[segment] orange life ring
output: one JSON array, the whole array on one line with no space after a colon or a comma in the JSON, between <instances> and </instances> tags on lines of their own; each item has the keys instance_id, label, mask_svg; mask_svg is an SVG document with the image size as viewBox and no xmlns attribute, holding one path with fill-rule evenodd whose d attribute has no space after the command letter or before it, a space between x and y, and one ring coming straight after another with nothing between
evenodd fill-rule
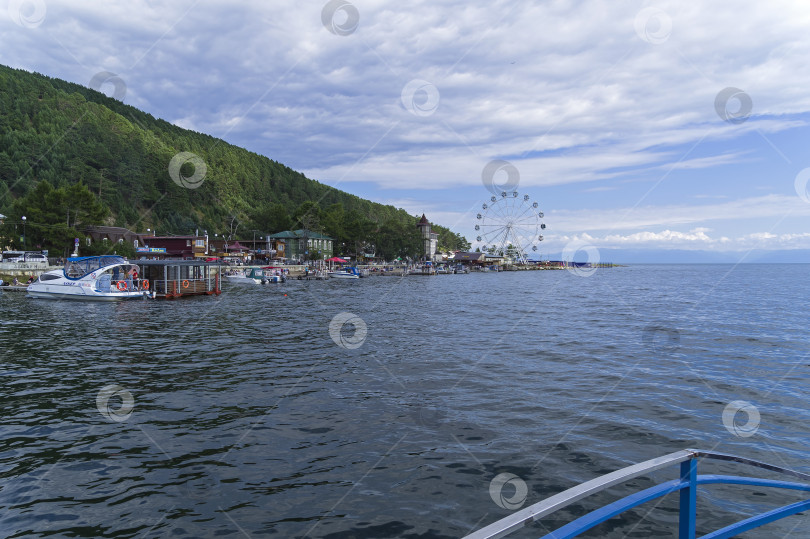
<instances>
[{"instance_id":1,"label":"orange life ring","mask_svg":"<svg viewBox=\"0 0 810 539\"><path fill-rule=\"evenodd\" d=\"M127 289L127 283L124 281L118 281L116 286L119 291L126 291Z\"/></svg>"},{"instance_id":2,"label":"orange life ring","mask_svg":"<svg viewBox=\"0 0 810 539\"><path fill-rule=\"evenodd\" d=\"M189 286L189 282L188 280L184 280L182 283L183 288L188 288Z\"/></svg>"},{"instance_id":3,"label":"orange life ring","mask_svg":"<svg viewBox=\"0 0 810 539\"><path fill-rule=\"evenodd\" d=\"M143 279L141 282L142 289L147 290L149 289L149 282L147 279Z\"/></svg>"}]
</instances>

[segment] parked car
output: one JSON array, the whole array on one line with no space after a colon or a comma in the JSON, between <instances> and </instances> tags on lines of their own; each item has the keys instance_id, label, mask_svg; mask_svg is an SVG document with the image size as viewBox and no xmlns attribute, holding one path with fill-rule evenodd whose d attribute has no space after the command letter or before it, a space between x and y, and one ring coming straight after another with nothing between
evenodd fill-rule
<instances>
[{"instance_id":1,"label":"parked car","mask_svg":"<svg viewBox=\"0 0 810 539\"><path fill-rule=\"evenodd\" d=\"M44 254L37 252L7 252L3 254L3 262L18 263L33 264L45 266L48 266L48 259Z\"/></svg>"}]
</instances>

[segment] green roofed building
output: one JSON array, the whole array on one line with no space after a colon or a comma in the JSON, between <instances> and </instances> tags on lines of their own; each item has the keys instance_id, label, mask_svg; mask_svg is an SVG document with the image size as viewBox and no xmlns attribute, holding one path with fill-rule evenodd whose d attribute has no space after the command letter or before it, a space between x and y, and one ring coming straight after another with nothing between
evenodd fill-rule
<instances>
[{"instance_id":1,"label":"green roofed building","mask_svg":"<svg viewBox=\"0 0 810 539\"><path fill-rule=\"evenodd\" d=\"M293 231L284 231L269 235L268 238L279 240L284 240L286 245L285 251L285 255L288 260L298 261L317 260L322 260L333 257L334 249L334 238L325 235L314 231L308 230L300 229Z\"/></svg>"}]
</instances>

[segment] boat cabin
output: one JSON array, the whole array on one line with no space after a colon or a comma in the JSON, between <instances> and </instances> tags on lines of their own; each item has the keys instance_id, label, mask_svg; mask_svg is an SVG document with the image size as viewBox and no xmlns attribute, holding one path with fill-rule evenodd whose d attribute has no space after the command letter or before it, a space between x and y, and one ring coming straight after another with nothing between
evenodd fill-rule
<instances>
[{"instance_id":1,"label":"boat cabin","mask_svg":"<svg viewBox=\"0 0 810 539\"><path fill-rule=\"evenodd\" d=\"M96 287L99 292L106 293L113 291L131 291L136 290L129 275L129 271L136 268L134 264L130 264L125 258L118 256L94 256L90 257L73 257L66 260L63 271L66 278L72 281L80 280L89 275L96 280ZM60 279L57 275L49 272L40 276L40 281L45 282Z\"/></svg>"},{"instance_id":2,"label":"boat cabin","mask_svg":"<svg viewBox=\"0 0 810 539\"><path fill-rule=\"evenodd\" d=\"M139 260L130 262L140 267L139 277L148 281L151 290L155 292L157 298L164 298L169 299L193 295L219 295L221 291L221 263L217 261L210 262L197 260Z\"/></svg>"}]
</instances>

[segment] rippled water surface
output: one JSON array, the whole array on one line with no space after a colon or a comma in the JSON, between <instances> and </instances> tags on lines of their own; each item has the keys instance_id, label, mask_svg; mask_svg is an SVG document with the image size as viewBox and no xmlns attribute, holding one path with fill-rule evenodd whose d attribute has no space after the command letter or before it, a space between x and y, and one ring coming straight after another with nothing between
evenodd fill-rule
<instances>
[{"instance_id":1,"label":"rippled water surface","mask_svg":"<svg viewBox=\"0 0 810 539\"><path fill-rule=\"evenodd\" d=\"M220 297L104 304L52 302L7 292L0 295L0 342L3 348L0 383L0 535L13 537L397 537L424 538L459 537L511 513L490 496L490 481L500 473L512 473L527 485L526 505L619 467L690 447L729 452L810 472L809 362L810 265L663 265L605 269L586 277L559 271L364 279L357 281L290 281L283 285L229 286ZM703 532L800 497L745 489L704 488L698 498ZM596 528L591 537L670 537L677 520L677 498L646 505ZM586 510L628 491L619 488L525 530L518 537L538 537ZM744 537L808 537L810 524L806 514L787 519ZM756 425L742 411L728 429L722 422L723 410L733 401L747 401L760 415ZM363 320L358 334L351 322L331 338L330 320L346 311ZM499 501L520 498L508 485ZM714 465L714 470L747 473L751 470ZM629 485L637 488L653 484L644 478ZM673 478L662 471L655 480Z\"/></svg>"}]
</instances>

